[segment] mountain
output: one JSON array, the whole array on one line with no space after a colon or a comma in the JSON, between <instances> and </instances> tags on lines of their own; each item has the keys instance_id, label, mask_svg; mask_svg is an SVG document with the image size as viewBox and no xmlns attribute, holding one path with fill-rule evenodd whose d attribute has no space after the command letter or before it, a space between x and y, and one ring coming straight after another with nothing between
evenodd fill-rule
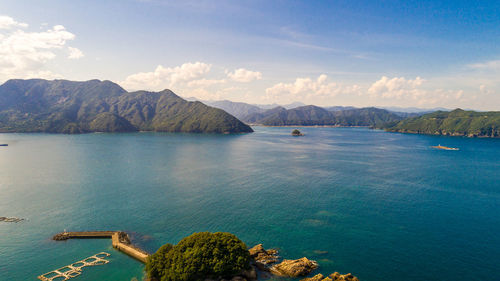
<instances>
[{"instance_id":1,"label":"mountain","mask_svg":"<svg viewBox=\"0 0 500 281\"><path fill-rule=\"evenodd\" d=\"M278 107L272 108L259 113L250 114L246 116L244 116L241 120L244 122L252 124L257 124L261 121L276 114L280 114L282 112L286 112L287 110L286 108L279 106Z\"/></svg>"},{"instance_id":2,"label":"mountain","mask_svg":"<svg viewBox=\"0 0 500 281\"><path fill-rule=\"evenodd\" d=\"M283 105L279 105L275 103L271 104L255 104L255 106L256 106L263 109L272 109L278 107L283 107L286 109L291 109L307 105L301 102L291 102L293 103Z\"/></svg>"},{"instance_id":3,"label":"mountain","mask_svg":"<svg viewBox=\"0 0 500 281\"><path fill-rule=\"evenodd\" d=\"M251 114L264 112L266 110L257 106L241 102L234 102L227 100L220 101L201 101L205 104L217 108L221 109L234 116L240 119Z\"/></svg>"},{"instance_id":4,"label":"mountain","mask_svg":"<svg viewBox=\"0 0 500 281\"><path fill-rule=\"evenodd\" d=\"M348 109L344 110L330 111L321 107L310 105L287 110L283 107L279 107L260 113L247 116L241 120L245 122L265 125L270 126L285 126L292 125L313 126L317 125L338 126L380 126L387 122L394 122L402 120L402 117L383 109L373 108Z\"/></svg>"},{"instance_id":5,"label":"mountain","mask_svg":"<svg viewBox=\"0 0 500 281\"><path fill-rule=\"evenodd\" d=\"M138 91L134 92L128 92L113 82L94 80L79 82L63 80L55 80L51 81L39 79L20 80L16 79L5 82L0 88L0 132L38 132L61 133L112 132L149 131L177 132L216 133L229 133L252 132L251 128L223 110L210 107L200 102L188 102L168 90L157 92Z\"/></svg>"},{"instance_id":6,"label":"mountain","mask_svg":"<svg viewBox=\"0 0 500 281\"><path fill-rule=\"evenodd\" d=\"M326 110L331 111L339 111L352 109L356 109L356 107L350 106L331 106L329 107L324 107Z\"/></svg>"},{"instance_id":7,"label":"mountain","mask_svg":"<svg viewBox=\"0 0 500 281\"><path fill-rule=\"evenodd\" d=\"M404 107L389 106L385 107L377 107L380 108L385 109L389 111L395 112L406 113L418 113L423 115L424 114L433 112L438 111L452 111L449 109L444 108L440 107L434 108L429 109L413 107Z\"/></svg>"},{"instance_id":8,"label":"mountain","mask_svg":"<svg viewBox=\"0 0 500 281\"><path fill-rule=\"evenodd\" d=\"M465 111L461 109L457 109L450 112L446 111L439 111L412 118L405 119L399 122L396 122L382 126L385 130L393 132L412 133L439 135L466 136L471 137L500 137L500 112L485 112Z\"/></svg>"}]
</instances>

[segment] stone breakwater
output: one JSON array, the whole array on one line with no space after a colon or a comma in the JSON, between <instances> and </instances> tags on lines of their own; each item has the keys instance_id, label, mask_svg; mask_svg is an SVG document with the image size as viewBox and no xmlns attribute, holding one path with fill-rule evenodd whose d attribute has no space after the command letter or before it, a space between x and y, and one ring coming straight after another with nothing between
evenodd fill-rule
<instances>
[{"instance_id":1,"label":"stone breakwater","mask_svg":"<svg viewBox=\"0 0 500 281\"><path fill-rule=\"evenodd\" d=\"M53 236L52 240L60 241L70 239L78 239L101 238L112 238L112 246L118 250L146 264L149 254L143 250L133 245L132 245L127 233L120 231L95 231L73 232L68 232L64 231L66 232L59 233Z\"/></svg>"}]
</instances>

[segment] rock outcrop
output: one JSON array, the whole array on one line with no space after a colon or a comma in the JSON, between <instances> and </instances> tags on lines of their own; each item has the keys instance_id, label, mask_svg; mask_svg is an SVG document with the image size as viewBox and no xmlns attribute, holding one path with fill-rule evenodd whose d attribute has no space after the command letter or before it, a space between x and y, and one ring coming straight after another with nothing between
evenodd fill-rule
<instances>
[{"instance_id":1,"label":"rock outcrop","mask_svg":"<svg viewBox=\"0 0 500 281\"><path fill-rule=\"evenodd\" d=\"M312 277L308 278L301 279L300 281L323 281L323 280L327 281L323 274L319 273L321 274L318 274Z\"/></svg>"},{"instance_id":2,"label":"rock outcrop","mask_svg":"<svg viewBox=\"0 0 500 281\"><path fill-rule=\"evenodd\" d=\"M262 244L258 244L250 249L249 250L250 255L254 260L255 265L261 270L265 271L269 271L269 265L277 262L279 257L278 255L278 251L274 249L270 249L266 250L264 249Z\"/></svg>"},{"instance_id":3,"label":"rock outcrop","mask_svg":"<svg viewBox=\"0 0 500 281\"><path fill-rule=\"evenodd\" d=\"M351 274L352 273L345 274L343 275L337 272L336 272L325 278L322 274L318 274L312 277L303 279L300 281L359 281L359 279Z\"/></svg>"},{"instance_id":4,"label":"rock outcrop","mask_svg":"<svg viewBox=\"0 0 500 281\"><path fill-rule=\"evenodd\" d=\"M305 257L295 260L286 260L286 259L282 262L271 267L271 273L282 276L290 277L294 277L303 276L307 275L318 267L318 263L316 261L310 260Z\"/></svg>"}]
</instances>

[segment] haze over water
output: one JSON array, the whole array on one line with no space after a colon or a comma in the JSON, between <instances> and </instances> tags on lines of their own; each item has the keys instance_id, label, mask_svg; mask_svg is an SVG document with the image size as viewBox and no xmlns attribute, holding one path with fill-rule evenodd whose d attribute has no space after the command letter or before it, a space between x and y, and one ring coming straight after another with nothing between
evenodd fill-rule
<instances>
[{"instance_id":1,"label":"haze over water","mask_svg":"<svg viewBox=\"0 0 500 281\"><path fill-rule=\"evenodd\" d=\"M266 248L277 247L283 257L293 259L305 256L319 261L320 267L315 273L350 272L365 281L400 280L500 280L500 272L497 266L500 249L500 140L396 134L366 129L336 128L302 128L305 137L290 137L291 128L275 128L255 127L255 133L242 135L211 135L151 133L63 135L35 134L0 134L0 143L8 143L9 147L0 147L0 216L27 218L21 223L0 223L0 280L34 280L39 275L103 251L111 253L109 264L86 268L75 281L142 279L142 264L113 249L109 240L74 240L63 242L50 241L51 235L64 230L123 230L132 234L135 243L152 252L165 243L176 243L185 236L197 231L226 231L234 233L249 246L262 242ZM438 144L460 148L460 151L441 151L429 147Z\"/></svg>"}]
</instances>

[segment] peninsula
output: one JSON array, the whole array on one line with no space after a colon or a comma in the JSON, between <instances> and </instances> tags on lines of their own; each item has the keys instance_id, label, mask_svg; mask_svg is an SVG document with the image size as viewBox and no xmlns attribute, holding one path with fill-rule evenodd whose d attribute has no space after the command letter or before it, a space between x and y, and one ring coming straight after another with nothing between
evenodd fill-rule
<instances>
[{"instance_id":1,"label":"peninsula","mask_svg":"<svg viewBox=\"0 0 500 281\"><path fill-rule=\"evenodd\" d=\"M418 117L408 118L399 122L387 123L380 127L390 132L413 133L420 134L441 135L454 136L477 137L489 137L496 138L500 137L500 112L485 112L467 111L460 109L456 109L450 112L439 111L423 115Z\"/></svg>"}]
</instances>

